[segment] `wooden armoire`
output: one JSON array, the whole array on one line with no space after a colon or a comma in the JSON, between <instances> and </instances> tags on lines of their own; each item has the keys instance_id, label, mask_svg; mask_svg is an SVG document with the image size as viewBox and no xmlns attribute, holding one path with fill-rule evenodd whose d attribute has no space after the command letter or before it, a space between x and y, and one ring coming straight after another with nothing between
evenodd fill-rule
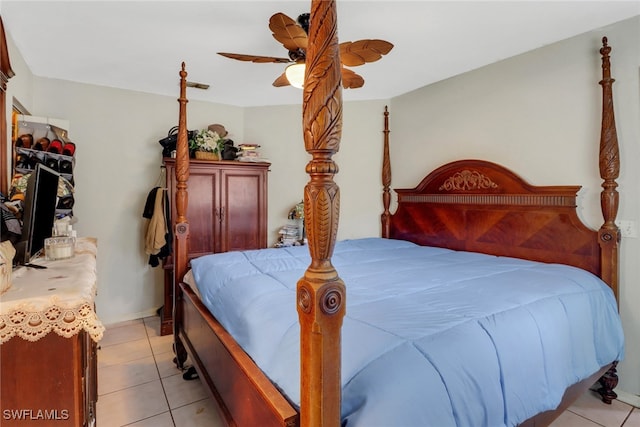
<instances>
[{"instance_id":1,"label":"wooden armoire","mask_svg":"<svg viewBox=\"0 0 640 427\"><path fill-rule=\"evenodd\" d=\"M267 180L270 163L263 162L215 161L191 159L188 183L189 199L189 208L187 217L190 229L189 246L189 259L208 254L237 250L265 248L267 244ZM164 305L161 315L161 335L173 333L173 264L170 256L164 264ZM172 222L175 211L174 194L176 189L175 168L175 158L164 158L164 164L166 168L167 184L170 194Z\"/></svg>"}]
</instances>

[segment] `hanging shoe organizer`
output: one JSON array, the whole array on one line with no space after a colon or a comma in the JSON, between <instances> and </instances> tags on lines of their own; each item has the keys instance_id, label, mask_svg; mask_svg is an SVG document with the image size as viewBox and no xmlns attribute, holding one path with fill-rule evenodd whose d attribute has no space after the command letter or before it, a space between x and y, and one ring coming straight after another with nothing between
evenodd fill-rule
<instances>
[{"instance_id":1,"label":"hanging shoe organizer","mask_svg":"<svg viewBox=\"0 0 640 427\"><path fill-rule=\"evenodd\" d=\"M59 173L62 178L58 191L58 204L56 213L57 217L72 216L72 208L74 203L73 194L76 144L70 141L68 137L68 131L69 125L67 121L57 119L23 115L19 115L15 124L13 144L14 148L13 171L14 182L31 173L37 163L41 163ZM19 198L19 193L12 195ZM15 187L12 183L12 193Z\"/></svg>"}]
</instances>

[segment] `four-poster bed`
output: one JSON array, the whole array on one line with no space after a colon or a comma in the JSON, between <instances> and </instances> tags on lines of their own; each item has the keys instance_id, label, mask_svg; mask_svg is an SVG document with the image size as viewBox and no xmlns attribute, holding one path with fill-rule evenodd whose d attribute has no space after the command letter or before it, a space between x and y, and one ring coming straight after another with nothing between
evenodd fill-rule
<instances>
[{"instance_id":1,"label":"four-poster bed","mask_svg":"<svg viewBox=\"0 0 640 427\"><path fill-rule=\"evenodd\" d=\"M362 354L362 366L347 361L345 372L341 371L341 358L355 347L366 347L364 329L380 331L388 325L375 323L387 311L366 318L382 297L370 295L367 285L376 285L374 276L357 283L362 271L355 268L385 250L398 254L408 251L430 252L429 271L452 262L450 269L479 271L478 258L500 260L502 271L488 276L534 269L545 278L558 264L530 264L530 260L570 265L561 275L573 283L575 274L586 279L590 294L602 294L602 300L586 300L601 325L611 325L599 342L590 342L594 360L582 359L586 372L563 375L558 366L540 366L553 372L546 382L562 384L557 400L530 414L512 401L531 397L503 393L498 413L487 403L467 413L456 405L455 391L442 392L452 409L444 411L452 423L482 415L481 424L501 419L503 424L545 425L600 378L602 399L610 403L617 380L615 369L623 345L613 298L617 296L619 231L615 223L618 201L617 182L619 159L613 114L607 40L601 50L603 61L603 117L599 167L603 181L602 204L604 223L598 232L583 226L575 211L577 186L534 187L500 165L478 160L465 160L445 165L430 173L415 189L400 190L396 213L389 212L391 171L389 157L387 111L384 132L382 239L373 239L373 252L360 252L361 241L335 244L339 210L339 190L332 178L338 169L331 157L338 151L342 122L342 112L335 1L312 1L303 107L305 149L313 156L306 168L311 178L304 191L305 215L309 246L290 251L279 249L214 255L213 265L203 258L192 261L189 284L183 283L188 267L187 251L189 227L186 218L189 167L186 119L186 70L182 66L176 172L174 263L175 299L174 331L177 362L181 368L188 354L203 382L218 403L222 417L231 426L310 426L367 425L367 417L385 423L379 414L369 415L361 409L375 405L376 399L393 400L383 389L395 379L381 380L363 375L382 359ZM432 351L458 344L440 340L450 328L470 340L479 340L472 352L488 344L460 327L459 319L471 316L465 312L434 334L422 334L415 340L415 328L432 328L428 323L397 332L394 326L374 345L386 345L385 354L407 347L403 357L414 357L416 348L431 362L421 371L434 382L420 381L411 388L422 402L413 405L403 396L395 407L429 407L427 412L437 412L442 405L422 394L436 388L454 387L435 379L444 372L432 373L433 359L449 357ZM476 323L496 342L502 337L508 347L527 346L526 342L510 344L508 332L492 326L494 319L507 310L519 311L510 307L488 307ZM225 293L240 292L238 312L211 314L210 302ZM267 283L281 274L289 274L286 303L275 302L271 311L287 311L288 321L270 317L270 294L282 293L282 282ZM239 329L252 321L284 333L276 341L248 329L233 336L229 331L237 328L227 320L236 318ZM245 298L266 301L259 311L242 301L245 289L263 286L272 293ZM507 382L504 352L493 362L488 361L483 371L495 370L499 382ZM222 276L226 281L213 290L199 286L205 277ZM444 256L472 257L473 267L458 268L457 261L443 261ZM559 305L569 304L576 289L558 291ZM278 382L264 372L294 371L294 376ZM535 312L537 302L548 297L535 291L525 310ZM258 344L273 349L272 354L250 353L245 347ZM573 350L551 340L560 353L550 353L552 360ZM394 270L391 274L404 277L401 286L413 286L413 277ZM439 294L427 294L424 305L440 303ZM249 318L247 311L265 313L270 320ZM395 426L407 421L399 411L392 415ZM503 297L505 305L523 297L517 293ZM294 302L297 306L299 325L291 326ZM399 264L414 255L376 262ZM569 323L585 325L585 321L568 313ZM265 270L268 276L248 276L249 270ZM300 372L286 354L287 350L300 362ZM351 279L342 281L333 263ZM297 391L282 385L299 380ZM274 361L270 367L256 362L257 358ZM265 258L276 258L277 268L265 263ZM456 312L454 303L438 313ZM414 289L409 299L416 300L421 290ZM345 316L347 291L350 299L349 314ZM383 390L377 394L366 395L367 389ZM583 270L601 277L608 287ZM402 361L380 368L404 366ZM462 251L481 252L499 257L474 254ZM469 288L459 288L459 294L471 292ZM450 372L464 371L464 363ZM397 335L411 339L395 341ZM564 338L574 339L570 330ZM290 271L282 266L295 265ZM233 306L221 300L221 306ZM484 386L476 394L485 394Z\"/></svg>"}]
</instances>

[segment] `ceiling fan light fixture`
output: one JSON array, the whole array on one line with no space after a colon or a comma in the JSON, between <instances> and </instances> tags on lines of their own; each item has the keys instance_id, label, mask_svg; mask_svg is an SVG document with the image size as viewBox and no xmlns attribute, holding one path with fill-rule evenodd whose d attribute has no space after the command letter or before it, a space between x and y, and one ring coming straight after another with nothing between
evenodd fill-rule
<instances>
[{"instance_id":1,"label":"ceiling fan light fixture","mask_svg":"<svg viewBox=\"0 0 640 427\"><path fill-rule=\"evenodd\" d=\"M288 58L220 52L218 54L232 59L257 63L284 63L288 65L284 71L273 81L272 86L277 87L293 86L297 88L304 88L305 62L308 44L308 22L310 14L301 14L297 22L283 13L275 13L269 20L269 27L274 38L283 45L288 52ZM343 42L339 44L342 86L345 89L353 89L362 87L365 83L363 77L343 66L351 67L377 61L393 48L393 44L384 40L376 39L365 39L352 42Z\"/></svg>"},{"instance_id":2,"label":"ceiling fan light fixture","mask_svg":"<svg viewBox=\"0 0 640 427\"><path fill-rule=\"evenodd\" d=\"M289 65L285 70L285 75L291 86L302 89L304 84L305 68L305 63L303 62L293 64Z\"/></svg>"}]
</instances>

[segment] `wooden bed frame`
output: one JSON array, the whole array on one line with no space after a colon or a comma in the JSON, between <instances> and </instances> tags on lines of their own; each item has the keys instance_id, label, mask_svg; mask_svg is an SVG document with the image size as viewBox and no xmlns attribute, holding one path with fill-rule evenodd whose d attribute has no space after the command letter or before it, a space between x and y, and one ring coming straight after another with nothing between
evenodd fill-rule
<instances>
[{"instance_id":1,"label":"wooden bed frame","mask_svg":"<svg viewBox=\"0 0 640 427\"><path fill-rule=\"evenodd\" d=\"M342 101L335 1L312 0L303 103L304 146L312 157L306 168L311 178L304 191L305 219L312 262L297 286L297 306L301 328L301 404L299 412L294 408L209 312L190 287L181 281L188 268L187 182L189 175L186 117L186 74L184 62L180 73L179 124L176 167L175 234L174 246L175 272L174 334L177 365L181 368L189 355L202 381L218 404L221 416L231 426L340 426L340 392L341 328L346 306L346 287L330 263L337 232L339 209L339 190L333 179L338 167L331 158L338 150L342 124ZM619 169L619 156L613 111L609 55L610 50L604 37L601 51L603 74L603 110L599 165L603 189L601 199L604 222L599 231L593 231L582 224L575 211L577 186L533 187L514 174L498 165L478 160L467 160L448 164L431 173L414 189L396 190L399 196L397 212L389 212L391 172L389 154L388 112L385 108L382 235L431 245L575 265L598 274L618 294L618 248L620 233L615 221L618 205L617 180ZM539 414L522 425L547 425L598 380L603 401L610 403L616 396L612 389L617 385L616 365L614 361L585 380L568 388L561 404L556 410Z\"/></svg>"}]
</instances>

